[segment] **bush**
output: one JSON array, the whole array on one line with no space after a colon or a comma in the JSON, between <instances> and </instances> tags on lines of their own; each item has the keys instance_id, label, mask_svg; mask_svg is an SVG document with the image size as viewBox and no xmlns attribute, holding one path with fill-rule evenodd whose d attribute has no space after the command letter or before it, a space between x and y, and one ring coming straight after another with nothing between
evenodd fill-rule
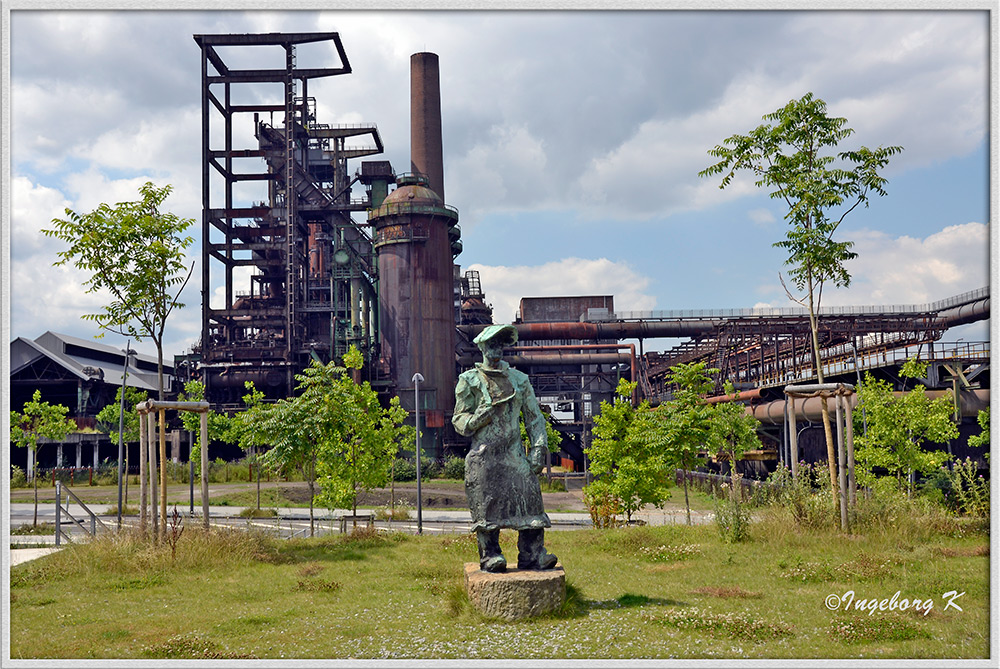
<instances>
[{"instance_id":1,"label":"bush","mask_svg":"<svg viewBox=\"0 0 1000 669\"><path fill-rule=\"evenodd\" d=\"M622 512L620 502L606 483L600 480L596 480L583 488L583 499L595 528L609 528L616 527L619 523L617 516Z\"/></svg>"},{"instance_id":2,"label":"bush","mask_svg":"<svg viewBox=\"0 0 1000 669\"><path fill-rule=\"evenodd\" d=\"M978 469L976 464L972 459L968 458L963 461L956 461L951 471L946 470L952 494L951 498L957 511L962 514L982 519L988 519L990 507L990 495L989 482L983 476L978 474Z\"/></svg>"},{"instance_id":3,"label":"bush","mask_svg":"<svg viewBox=\"0 0 1000 669\"><path fill-rule=\"evenodd\" d=\"M443 469L444 477L448 479L465 479L465 459L460 457L453 456L446 460Z\"/></svg>"},{"instance_id":4,"label":"bush","mask_svg":"<svg viewBox=\"0 0 1000 669\"><path fill-rule=\"evenodd\" d=\"M742 502L741 478L740 474L734 473L732 479L731 487L728 494L716 500L715 511L716 523L722 538L728 543L734 543L741 542L747 539L749 535L750 515L747 505Z\"/></svg>"},{"instance_id":5,"label":"bush","mask_svg":"<svg viewBox=\"0 0 1000 669\"><path fill-rule=\"evenodd\" d=\"M395 461L392 476L393 480L398 482L416 481L416 468L414 463L402 458L397 458Z\"/></svg>"},{"instance_id":6,"label":"bush","mask_svg":"<svg viewBox=\"0 0 1000 669\"><path fill-rule=\"evenodd\" d=\"M11 488L20 488L27 487L28 484L25 471L16 465L12 465L11 470L11 477L10 482Z\"/></svg>"}]
</instances>

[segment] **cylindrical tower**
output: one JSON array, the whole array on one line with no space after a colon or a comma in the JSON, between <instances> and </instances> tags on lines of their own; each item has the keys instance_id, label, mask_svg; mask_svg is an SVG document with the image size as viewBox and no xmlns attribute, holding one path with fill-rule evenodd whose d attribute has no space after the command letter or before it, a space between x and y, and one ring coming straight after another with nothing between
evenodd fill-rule
<instances>
[{"instance_id":1,"label":"cylindrical tower","mask_svg":"<svg viewBox=\"0 0 1000 669\"><path fill-rule=\"evenodd\" d=\"M430 189L440 197L441 201L445 201L443 166L441 105L439 71L439 60L437 54L424 52L412 54L411 60L410 106L411 112L411 172L427 175Z\"/></svg>"},{"instance_id":2,"label":"cylindrical tower","mask_svg":"<svg viewBox=\"0 0 1000 669\"><path fill-rule=\"evenodd\" d=\"M413 374L419 372L425 379L420 388L421 408L424 428L439 434L453 410L456 379L453 258L450 234L457 224L458 214L454 208L446 206L435 192L429 188L427 177L411 174L397 176L398 188L386 197L381 206L371 211L369 218L374 227L380 286L379 318L382 362L386 365L396 393L408 409L413 410Z\"/></svg>"}]
</instances>

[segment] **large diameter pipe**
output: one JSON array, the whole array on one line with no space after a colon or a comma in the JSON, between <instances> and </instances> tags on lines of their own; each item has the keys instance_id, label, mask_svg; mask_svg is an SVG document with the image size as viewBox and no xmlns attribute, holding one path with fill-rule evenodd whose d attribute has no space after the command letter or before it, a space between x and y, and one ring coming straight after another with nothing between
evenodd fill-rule
<instances>
[{"instance_id":1,"label":"large diameter pipe","mask_svg":"<svg viewBox=\"0 0 1000 669\"><path fill-rule=\"evenodd\" d=\"M990 392L988 388L960 392L960 408L963 416L976 416L979 410L989 407ZM753 416L763 423L773 425L784 424L784 400L777 400L753 407ZM821 419L821 398L816 397L795 400L795 418L799 420L817 421ZM927 390L926 395L931 399L937 399L944 396L950 396L951 390ZM844 397L848 409L852 410L858 408L859 402L857 394L853 394ZM894 397L900 397L906 393L900 392L893 392Z\"/></svg>"},{"instance_id":2,"label":"large diameter pipe","mask_svg":"<svg viewBox=\"0 0 1000 669\"><path fill-rule=\"evenodd\" d=\"M990 300L987 296L986 298L967 304L944 310L937 314L937 322L943 328L949 328L974 322L988 319L990 315Z\"/></svg>"},{"instance_id":3,"label":"large diameter pipe","mask_svg":"<svg viewBox=\"0 0 1000 669\"><path fill-rule=\"evenodd\" d=\"M551 352L526 355L506 355L502 358L514 367L527 366L571 366L630 363L630 355L623 353L581 353ZM481 356L474 356L468 355L459 357L459 361L463 366L468 367L477 362L481 361Z\"/></svg>"},{"instance_id":4,"label":"large diameter pipe","mask_svg":"<svg viewBox=\"0 0 1000 669\"><path fill-rule=\"evenodd\" d=\"M410 139L411 164L412 171L426 175L431 189L445 202L443 170L442 128L439 68L439 60L436 53L422 52L411 55L411 84L410 95L411 123Z\"/></svg>"}]
</instances>

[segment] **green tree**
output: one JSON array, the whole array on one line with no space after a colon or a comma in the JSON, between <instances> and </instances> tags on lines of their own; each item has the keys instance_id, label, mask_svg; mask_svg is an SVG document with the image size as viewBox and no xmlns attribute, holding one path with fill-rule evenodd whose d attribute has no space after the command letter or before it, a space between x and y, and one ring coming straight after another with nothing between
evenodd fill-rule
<instances>
[{"instance_id":1,"label":"green tree","mask_svg":"<svg viewBox=\"0 0 1000 669\"><path fill-rule=\"evenodd\" d=\"M100 313L83 315L85 319L93 321L103 330L137 339L150 338L157 348L159 400L164 400L163 363L163 346L166 322L173 309L184 307L177 301L194 268L193 262L185 277L184 251L194 239L182 234L195 221L160 211L160 206L172 190L170 185L159 188L147 181L139 190L142 198L137 201L119 203L112 207L106 203L89 213L83 215L66 208L66 219L52 219L53 228L41 232L69 243L69 249L59 252L59 260L54 265L72 264L77 268L92 273L85 283L88 292L109 292L112 300Z\"/></svg>"},{"instance_id":2,"label":"green tree","mask_svg":"<svg viewBox=\"0 0 1000 669\"><path fill-rule=\"evenodd\" d=\"M947 459L947 454L939 450L925 450L924 442L942 443L958 437L958 429L952 421L953 403L950 397L929 398L923 385L896 397L889 382L876 379L867 371L858 391L860 405L864 410L867 429L861 435L860 424L856 431L857 455L860 485L872 485L875 477L872 469L883 468L896 477L899 489L905 486L912 495L912 477L915 472L929 473L940 467ZM919 378L925 375L926 364L917 365L905 364L900 374L909 378Z\"/></svg>"},{"instance_id":3,"label":"green tree","mask_svg":"<svg viewBox=\"0 0 1000 669\"><path fill-rule=\"evenodd\" d=\"M139 416L136 410L138 404L148 399L147 391L125 385L125 415L121 420L120 411L122 395L122 388L118 387L114 402L107 405L97 414L98 427L101 431L110 435L115 435L113 441L118 442L118 428L122 426L121 442L126 443L139 441ZM128 504L128 449L124 448L123 476L124 506Z\"/></svg>"},{"instance_id":4,"label":"green tree","mask_svg":"<svg viewBox=\"0 0 1000 669\"><path fill-rule=\"evenodd\" d=\"M388 483L391 467L401 442L409 433L402 424L406 414L395 397L386 410L380 406L377 395L368 382L357 384L350 378L350 370L360 368L363 362L359 352L353 347L344 357L345 367L314 362L297 376L299 396L262 406L255 413L254 427L272 447L265 458L277 471L295 467L302 472L310 490L310 528L314 531L314 503L317 483L322 491L321 501L331 508L348 507L356 511L357 493Z\"/></svg>"},{"instance_id":5,"label":"green tree","mask_svg":"<svg viewBox=\"0 0 1000 669\"><path fill-rule=\"evenodd\" d=\"M96 416L100 431L110 435L114 435L113 441L117 442L119 425L122 424L122 442L135 442L139 440L139 417L135 407L140 403L148 399L148 393L144 390L125 385L125 412L124 419L120 421L120 411L122 390L120 386L117 390L114 402L105 406Z\"/></svg>"},{"instance_id":6,"label":"green tree","mask_svg":"<svg viewBox=\"0 0 1000 669\"><path fill-rule=\"evenodd\" d=\"M645 400L637 407L632 406L632 397L636 384L620 378L613 403L602 402L599 415L594 416L593 440L585 452L590 462L590 471L599 479L590 485L589 498L599 499L607 494L613 497L619 510L625 514L627 523L631 521L633 514L647 504L660 507L669 496L663 455L656 440L647 438L646 419L652 411Z\"/></svg>"},{"instance_id":7,"label":"green tree","mask_svg":"<svg viewBox=\"0 0 1000 669\"><path fill-rule=\"evenodd\" d=\"M851 278L845 264L858 255L852 251L853 241L834 241L834 235L846 216L860 205L867 207L873 195L884 196L887 180L880 174L888 164L890 157L902 151L898 145L836 152L837 145L853 133L845 118L827 116L826 102L808 93L800 99L789 101L784 107L763 116L765 123L746 134L734 134L708 153L721 160L700 172L699 177L722 175L721 188L729 186L737 172L751 172L756 178L756 187L772 189L769 197L782 200L788 209L785 218L790 226L785 238L773 245L787 251L788 275L803 297L795 297L786 286L788 297L808 308L814 366L819 384L824 382L819 336L818 315L824 286L828 281L837 287L848 287ZM821 403L833 496L837 499L836 457L826 398Z\"/></svg>"},{"instance_id":8,"label":"green tree","mask_svg":"<svg viewBox=\"0 0 1000 669\"><path fill-rule=\"evenodd\" d=\"M756 433L760 423L739 401L739 397L731 383L726 382L726 394L734 394L737 401L721 403L712 405L714 415L711 420L710 451L724 453L730 465L730 482L728 503L717 503L716 520L726 539L732 541L741 541L746 538L749 518L742 504L741 476L737 468L738 461L743 459L746 452L761 445Z\"/></svg>"},{"instance_id":9,"label":"green tree","mask_svg":"<svg viewBox=\"0 0 1000 669\"><path fill-rule=\"evenodd\" d=\"M201 448L205 445L201 444L201 420L199 412L181 411L179 413L184 429L197 435L190 451L189 458L194 464L196 477L200 475L201 469ZM230 416L209 409L208 414L208 440L210 445L212 441L222 441L228 443L236 443L231 437L230 427L231 421ZM179 394L179 401L201 402L205 399L205 384L197 380L192 380L185 383L183 392Z\"/></svg>"},{"instance_id":10,"label":"green tree","mask_svg":"<svg viewBox=\"0 0 1000 669\"><path fill-rule=\"evenodd\" d=\"M40 439L60 441L77 428L75 422L65 417L69 410L65 405L55 405L41 401L41 392L36 388L31 400L25 403L21 412L10 411L10 441L15 446L28 448L34 455L34 464L32 474L34 485L34 505L33 526L37 526L38 490L38 453L41 446Z\"/></svg>"},{"instance_id":11,"label":"green tree","mask_svg":"<svg viewBox=\"0 0 1000 669\"><path fill-rule=\"evenodd\" d=\"M688 483L686 473L705 460L703 454L717 438L712 422L716 415L715 407L705 402L703 397L715 387L711 375L718 373L718 369L706 367L704 362L679 364L670 368L667 381L676 386L672 399L659 405L653 413L656 419L651 424L649 430L650 437L655 440L672 468L681 468L686 475L682 476L687 518L687 523L691 525Z\"/></svg>"},{"instance_id":12,"label":"green tree","mask_svg":"<svg viewBox=\"0 0 1000 669\"><path fill-rule=\"evenodd\" d=\"M262 454L268 445L263 434L254 427L259 421L263 411L263 406L264 393L256 389L253 381L246 381L245 386L248 392L243 397L245 409L236 413L229 419L224 441L238 445L245 453L256 469L256 508L260 511L261 505L260 471L265 462Z\"/></svg>"}]
</instances>

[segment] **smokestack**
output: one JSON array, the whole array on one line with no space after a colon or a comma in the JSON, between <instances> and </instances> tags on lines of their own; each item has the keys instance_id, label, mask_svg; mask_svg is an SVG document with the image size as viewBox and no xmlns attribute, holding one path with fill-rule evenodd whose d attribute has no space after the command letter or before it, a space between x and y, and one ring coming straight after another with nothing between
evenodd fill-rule
<instances>
[{"instance_id":1,"label":"smokestack","mask_svg":"<svg viewBox=\"0 0 1000 669\"><path fill-rule=\"evenodd\" d=\"M439 67L438 54L424 52L411 55L411 98L410 102L411 118L411 170L427 176L430 188L445 202L443 167Z\"/></svg>"}]
</instances>

